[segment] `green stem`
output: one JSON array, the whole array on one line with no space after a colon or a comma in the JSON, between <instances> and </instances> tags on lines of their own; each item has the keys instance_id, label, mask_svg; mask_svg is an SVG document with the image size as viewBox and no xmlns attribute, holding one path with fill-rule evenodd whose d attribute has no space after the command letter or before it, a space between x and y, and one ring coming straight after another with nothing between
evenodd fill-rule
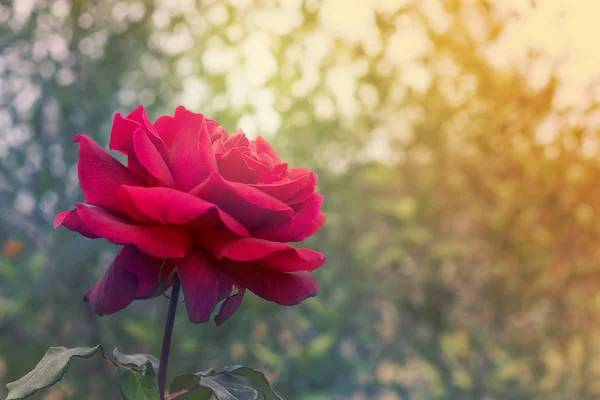
<instances>
[{"instance_id":1,"label":"green stem","mask_svg":"<svg viewBox=\"0 0 600 400\"><path fill-rule=\"evenodd\" d=\"M160 357L160 361L158 375L158 385L160 397L160 400L165 400L166 381L170 347L172 335L180 288L180 283L179 278L176 274L175 277L172 288L169 308L165 325L162 348Z\"/></svg>"}]
</instances>

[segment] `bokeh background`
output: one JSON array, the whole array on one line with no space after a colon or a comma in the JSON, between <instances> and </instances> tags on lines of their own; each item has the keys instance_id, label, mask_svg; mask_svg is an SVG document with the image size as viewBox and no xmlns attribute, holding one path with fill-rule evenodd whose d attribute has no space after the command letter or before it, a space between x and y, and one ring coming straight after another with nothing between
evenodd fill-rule
<instances>
[{"instance_id":1,"label":"bokeh background","mask_svg":"<svg viewBox=\"0 0 600 400\"><path fill-rule=\"evenodd\" d=\"M249 295L233 319L222 327L190 324L182 311L176 322L170 375L243 362L266 371L283 398L292 400L509 399L600 399L600 115L598 2L549 0L230 0L158 0L0 0L0 398L5 398L4 385L31 369L50 345L119 347L122 352L159 352L167 300L161 297L133 304L123 312L101 318L93 314L81 298L106 268L118 247L99 240L87 240L65 229L52 230L53 215L83 199L77 183L75 133L87 133L106 147L114 112L127 113L143 102L153 119L181 104L220 121L229 131L241 127L251 136L264 135L291 165L316 169L328 219L326 227L306 244L328 254L328 264L316 272L321 284L320 295L294 308L278 307ZM62 383L35 399L116 399L115 371L103 361L77 362Z\"/></svg>"}]
</instances>

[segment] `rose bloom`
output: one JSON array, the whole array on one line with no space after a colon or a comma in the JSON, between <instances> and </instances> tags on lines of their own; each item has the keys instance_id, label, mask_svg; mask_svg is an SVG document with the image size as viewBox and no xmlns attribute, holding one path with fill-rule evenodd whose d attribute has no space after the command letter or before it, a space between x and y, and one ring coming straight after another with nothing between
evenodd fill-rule
<instances>
[{"instance_id":1,"label":"rose bloom","mask_svg":"<svg viewBox=\"0 0 600 400\"><path fill-rule=\"evenodd\" d=\"M86 135L76 135L74 141L79 143L78 175L86 204L78 203L75 209L58 213L54 227L62 225L89 238L102 238L123 246L101 280L92 287L84 298L99 315L111 314L122 309L134 300L160 295L172 284L174 272L179 277L190 321L196 323L208 321L219 304L220 309L213 321L220 326L239 308L246 289L265 299L281 305L291 306L317 294L319 284L307 273L323 265L326 256L314 250L295 247L286 243L301 241L315 233L326 221L321 209L323 197L315 191L318 176L308 169L290 168L261 136L251 142L240 129L231 135L216 122L181 107L177 108L174 116L162 116L153 124L141 106L126 117L115 115L109 148L127 155L127 167L120 163Z\"/></svg>"}]
</instances>

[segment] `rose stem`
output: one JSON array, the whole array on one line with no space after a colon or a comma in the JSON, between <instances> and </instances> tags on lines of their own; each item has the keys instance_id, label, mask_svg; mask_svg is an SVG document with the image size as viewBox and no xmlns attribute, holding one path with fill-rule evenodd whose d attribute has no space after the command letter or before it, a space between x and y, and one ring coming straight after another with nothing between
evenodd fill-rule
<instances>
[{"instance_id":1,"label":"rose stem","mask_svg":"<svg viewBox=\"0 0 600 400\"><path fill-rule=\"evenodd\" d=\"M173 282L169 307L167 318L165 325L162 348L160 358L158 377L158 385L160 397L160 400L164 400L165 392L167 371L171 340L180 288L180 282L177 274L175 274L174 282Z\"/></svg>"}]
</instances>

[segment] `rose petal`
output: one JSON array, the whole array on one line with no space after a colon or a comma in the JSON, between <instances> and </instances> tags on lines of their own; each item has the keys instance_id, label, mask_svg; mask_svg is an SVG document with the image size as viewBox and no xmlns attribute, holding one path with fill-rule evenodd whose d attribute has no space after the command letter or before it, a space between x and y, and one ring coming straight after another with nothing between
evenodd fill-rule
<instances>
[{"instance_id":1,"label":"rose petal","mask_svg":"<svg viewBox=\"0 0 600 400\"><path fill-rule=\"evenodd\" d=\"M169 164L177 189L184 191L188 191L206 178L210 172L217 170L216 160L212 148L212 144L204 116L200 114L193 113L181 106L176 109L174 117L164 116L158 119L155 124L156 129L168 148L170 157Z\"/></svg>"},{"instance_id":2,"label":"rose petal","mask_svg":"<svg viewBox=\"0 0 600 400\"><path fill-rule=\"evenodd\" d=\"M270 169L258 160L254 159L249 150L245 147L234 147L221 156L217 162L220 174L229 181L246 183L269 182L282 179L280 177L274 176Z\"/></svg>"},{"instance_id":3,"label":"rose petal","mask_svg":"<svg viewBox=\"0 0 600 400\"><path fill-rule=\"evenodd\" d=\"M288 169L288 163L279 163L273 167L273 174L277 176L282 177L287 173Z\"/></svg>"},{"instance_id":4,"label":"rose petal","mask_svg":"<svg viewBox=\"0 0 600 400\"><path fill-rule=\"evenodd\" d=\"M260 160L258 160L249 154L242 154L242 158L243 158L248 169L251 170L256 171L256 176L255 180L250 183L263 182L270 182L281 179L273 174L269 166L265 164Z\"/></svg>"},{"instance_id":5,"label":"rose petal","mask_svg":"<svg viewBox=\"0 0 600 400\"><path fill-rule=\"evenodd\" d=\"M202 236L202 244L218 259L226 258L234 261L247 262L251 261L255 263L270 269L282 272L311 271L321 266L325 261L325 256L321 253L314 250L302 248L296 248L288 244L275 242L249 237L242 238L236 237L228 232L210 232Z\"/></svg>"},{"instance_id":6,"label":"rose petal","mask_svg":"<svg viewBox=\"0 0 600 400\"><path fill-rule=\"evenodd\" d=\"M316 186L318 182L318 176L313 172L307 169L295 169L293 168L289 170L290 178L293 179L300 176L304 176L309 172L309 178L307 184L302 188L290 199L286 200L286 204L291 205L297 204L302 202L306 200L315 192Z\"/></svg>"},{"instance_id":7,"label":"rose petal","mask_svg":"<svg viewBox=\"0 0 600 400\"><path fill-rule=\"evenodd\" d=\"M176 269L181 281L182 289L184 294L187 311L191 322L196 323L207 322L210 318L213 311L218 302L220 273L211 265L214 261L208 256L201 252L195 251L191 251L184 259L176 262Z\"/></svg>"},{"instance_id":8,"label":"rose petal","mask_svg":"<svg viewBox=\"0 0 600 400\"><path fill-rule=\"evenodd\" d=\"M134 246L127 245L121 248L119 252L109 267L102 279L95 284L85 295L84 300L89 303L93 310L100 316L116 312L124 308L134 300L146 298L154 296L162 280L166 280L172 269L172 265L166 263L163 268L163 260L145 255Z\"/></svg>"},{"instance_id":9,"label":"rose petal","mask_svg":"<svg viewBox=\"0 0 600 400\"><path fill-rule=\"evenodd\" d=\"M76 212L83 223L95 235L106 239L117 244L132 244L148 255L159 258L182 258L192 245L192 238L189 233L179 228L163 226L149 226L137 225L122 219L106 210L97 207L92 208L78 202Z\"/></svg>"},{"instance_id":10,"label":"rose petal","mask_svg":"<svg viewBox=\"0 0 600 400\"><path fill-rule=\"evenodd\" d=\"M288 306L297 305L307 298L316 296L318 289L318 283L316 279L304 272L285 273L272 270L251 263L233 262L220 262L220 269L244 287L245 287L260 297L278 304Z\"/></svg>"},{"instance_id":11,"label":"rose petal","mask_svg":"<svg viewBox=\"0 0 600 400\"><path fill-rule=\"evenodd\" d=\"M145 186L145 183L140 176L124 166L111 156L99 145L86 135L76 135L74 141L80 143L78 167L78 172L80 183L86 203L109 209L116 212L124 212L116 196L118 187L122 185L139 186Z\"/></svg>"},{"instance_id":12,"label":"rose petal","mask_svg":"<svg viewBox=\"0 0 600 400\"><path fill-rule=\"evenodd\" d=\"M131 156L134 155L134 144L133 137L135 132L139 129L146 133L148 138L160 154L164 160L168 160L168 153L165 144L158 134L156 129L149 119L142 104L139 107L124 118L119 114L116 115L113 124L113 131L118 137L115 141L115 147L119 147L119 150ZM111 134L111 145L112 143L112 132Z\"/></svg>"},{"instance_id":13,"label":"rose petal","mask_svg":"<svg viewBox=\"0 0 600 400\"><path fill-rule=\"evenodd\" d=\"M143 105L141 105L124 118L121 113L116 113L113 122L111 133L111 137L109 149L119 151L125 154L131 153L133 148L133 135L136 130L141 129L148 134L154 142L154 138L159 139L156 129L149 119Z\"/></svg>"},{"instance_id":14,"label":"rose petal","mask_svg":"<svg viewBox=\"0 0 600 400\"><path fill-rule=\"evenodd\" d=\"M219 279L217 283L218 283L219 290L218 295L218 301L221 301L230 297L232 292L235 281L223 273L221 279ZM217 264L217 262L214 263Z\"/></svg>"},{"instance_id":15,"label":"rose petal","mask_svg":"<svg viewBox=\"0 0 600 400\"><path fill-rule=\"evenodd\" d=\"M228 320L237 310L240 306L244 296L245 292L245 288L241 287L240 285L236 284L238 291L235 295L228 297L223 303L218 313L214 319L216 326L220 326Z\"/></svg>"},{"instance_id":16,"label":"rose petal","mask_svg":"<svg viewBox=\"0 0 600 400\"><path fill-rule=\"evenodd\" d=\"M220 302L224 300L214 320L218 327L228 320L231 316L240 306L244 295L245 289L231 278L227 275L219 271L220 276L218 281L219 291L218 301ZM234 285L237 289L237 293L232 295L232 292Z\"/></svg>"},{"instance_id":17,"label":"rose petal","mask_svg":"<svg viewBox=\"0 0 600 400\"><path fill-rule=\"evenodd\" d=\"M213 140L212 148L215 155L216 160L218 161L224 154L226 152L225 148L224 143L227 137L227 133L225 133Z\"/></svg>"},{"instance_id":18,"label":"rose petal","mask_svg":"<svg viewBox=\"0 0 600 400\"><path fill-rule=\"evenodd\" d=\"M284 203L251 186L241 183L227 181L218 174L213 174L189 192L198 197L215 204L220 208L230 214L238 221L242 223L246 228L251 229L269 221L274 222L291 220L293 213L293 209Z\"/></svg>"},{"instance_id":19,"label":"rose petal","mask_svg":"<svg viewBox=\"0 0 600 400\"><path fill-rule=\"evenodd\" d=\"M270 156L272 160L276 163L281 163L281 160L276 152L273 148L266 140L259 136L254 142L254 143L256 147L256 152L260 154L260 153L264 153Z\"/></svg>"},{"instance_id":20,"label":"rose petal","mask_svg":"<svg viewBox=\"0 0 600 400\"><path fill-rule=\"evenodd\" d=\"M125 118L136 122L147 132L156 137L158 137L158 133L148 117L145 107L142 105L140 105Z\"/></svg>"},{"instance_id":21,"label":"rose petal","mask_svg":"<svg viewBox=\"0 0 600 400\"><path fill-rule=\"evenodd\" d=\"M76 210L70 210L61 212L55 217L54 224L54 229L55 229L62 225L72 231L75 231L79 233L84 236L93 239L100 237L96 235L86 226L85 226L79 217Z\"/></svg>"},{"instance_id":22,"label":"rose petal","mask_svg":"<svg viewBox=\"0 0 600 400\"><path fill-rule=\"evenodd\" d=\"M159 165L164 164L168 157L168 153L165 145L162 140L158 135L155 128L149 119L143 106L140 106L125 118L119 113L116 114L113 122L113 127L111 133L111 140L109 148L112 150L116 150L128 155L128 167L146 179L152 176L158 179L161 183L166 185L169 181L170 171L166 174L165 168ZM138 144L138 150L134 149L136 148L134 136L137 131L143 132L137 140ZM148 143L139 143L141 139ZM136 154L137 151L144 151L140 154ZM147 151L151 151L150 155Z\"/></svg>"},{"instance_id":23,"label":"rose petal","mask_svg":"<svg viewBox=\"0 0 600 400\"><path fill-rule=\"evenodd\" d=\"M218 169L220 174L226 179L230 181L246 183L253 183L258 181L258 173L257 168L250 168L242 153L250 151L246 148L237 147L230 150L221 157L218 161Z\"/></svg>"},{"instance_id":24,"label":"rose petal","mask_svg":"<svg viewBox=\"0 0 600 400\"><path fill-rule=\"evenodd\" d=\"M211 139L211 142L215 142L215 141L223 136L227 136L227 132L217 121L209 119L206 119L206 121L207 129Z\"/></svg>"},{"instance_id":25,"label":"rose petal","mask_svg":"<svg viewBox=\"0 0 600 400\"><path fill-rule=\"evenodd\" d=\"M314 192L316 185L316 174L309 171L308 173L293 178L293 179L280 183L272 183L250 184L250 186L260 190L281 201L286 203L291 199L305 191ZM299 196L300 199L303 196Z\"/></svg>"},{"instance_id":26,"label":"rose petal","mask_svg":"<svg viewBox=\"0 0 600 400\"><path fill-rule=\"evenodd\" d=\"M296 212L292 220L283 224L275 225L269 225L261 227L251 233L253 237L272 241L283 242L299 242L309 237L318 231L324 224L326 217L321 211L323 196L315 192L311 197L304 202L293 207Z\"/></svg>"},{"instance_id":27,"label":"rose petal","mask_svg":"<svg viewBox=\"0 0 600 400\"><path fill-rule=\"evenodd\" d=\"M144 128L141 124L131 119L125 118L120 113L116 113L114 117L113 122L109 147L110 150L118 151L124 154L130 154L133 149L133 135L136 130Z\"/></svg>"},{"instance_id":28,"label":"rose petal","mask_svg":"<svg viewBox=\"0 0 600 400\"><path fill-rule=\"evenodd\" d=\"M230 231L240 236L248 236L248 231L229 214L220 209L216 205L184 192L162 187L146 188L122 186L119 192L119 196L123 203L133 206L144 215L154 221L164 225L173 225L180 226L192 224L195 229L207 229L225 227Z\"/></svg>"},{"instance_id":29,"label":"rose petal","mask_svg":"<svg viewBox=\"0 0 600 400\"><path fill-rule=\"evenodd\" d=\"M174 180L170 170L160 153L150 139L147 133L140 128L133 134L133 148L140 164L148 171L148 173L158 179L158 184L169 187L174 187Z\"/></svg>"},{"instance_id":30,"label":"rose petal","mask_svg":"<svg viewBox=\"0 0 600 400\"><path fill-rule=\"evenodd\" d=\"M236 131L224 141L224 146L226 150L230 150L234 148L239 147L247 148L250 142L246 136L241 129L239 129Z\"/></svg>"},{"instance_id":31,"label":"rose petal","mask_svg":"<svg viewBox=\"0 0 600 400\"><path fill-rule=\"evenodd\" d=\"M141 165L133 149L133 133L138 129L144 128L141 124L133 120L125 118L119 113L117 113L114 118L111 133L111 137L109 147L110 150L115 150L127 155L128 157L127 167L139 175L146 180L150 177L145 168Z\"/></svg>"}]
</instances>

